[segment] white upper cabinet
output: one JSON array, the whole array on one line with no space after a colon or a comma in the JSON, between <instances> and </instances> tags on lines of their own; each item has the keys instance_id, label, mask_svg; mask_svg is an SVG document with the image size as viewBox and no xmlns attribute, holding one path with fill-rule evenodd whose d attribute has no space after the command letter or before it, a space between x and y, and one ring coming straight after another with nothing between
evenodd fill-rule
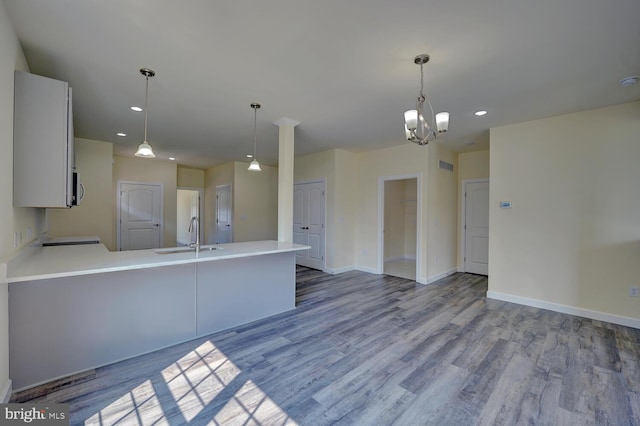
<instances>
[{"instance_id":1,"label":"white upper cabinet","mask_svg":"<svg viewBox=\"0 0 640 426\"><path fill-rule=\"evenodd\" d=\"M73 177L74 167L73 124L71 90L68 83L20 71L15 71L14 124L14 159L13 170L14 182L13 205L17 207L70 207L74 204Z\"/></svg>"}]
</instances>

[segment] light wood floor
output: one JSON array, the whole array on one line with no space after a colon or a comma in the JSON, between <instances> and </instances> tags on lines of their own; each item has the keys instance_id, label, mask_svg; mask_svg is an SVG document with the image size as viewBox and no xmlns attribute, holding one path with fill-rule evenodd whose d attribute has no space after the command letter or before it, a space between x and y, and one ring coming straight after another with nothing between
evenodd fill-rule
<instances>
[{"instance_id":1,"label":"light wood floor","mask_svg":"<svg viewBox=\"0 0 640 426\"><path fill-rule=\"evenodd\" d=\"M314 270L298 268L297 310L90 372L71 379L69 384L53 383L16 396L15 400L27 400L39 392L48 392L32 400L70 403L71 424L268 425L296 424L307 425L519 425L640 425L640 330L484 298L488 283L484 277L458 273L426 287L401 278L353 272L333 276Z\"/></svg>"}]
</instances>

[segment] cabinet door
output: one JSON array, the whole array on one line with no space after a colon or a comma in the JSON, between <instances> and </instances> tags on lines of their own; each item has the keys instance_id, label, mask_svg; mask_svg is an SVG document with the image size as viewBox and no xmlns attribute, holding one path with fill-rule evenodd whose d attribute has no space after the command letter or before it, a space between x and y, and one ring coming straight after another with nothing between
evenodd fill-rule
<instances>
[{"instance_id":1,"label":"cabinet door","mask_svg":"<svg viewBox=\"0 0 640 426\"><path fill-rule=\"evenodd\" d=\"M14 119L14 207L67 207L71 205L71 186L73 154L73 138L70 111L70 96L68 83L20 71L15 72Z\"/></svg>"}]
</instances>

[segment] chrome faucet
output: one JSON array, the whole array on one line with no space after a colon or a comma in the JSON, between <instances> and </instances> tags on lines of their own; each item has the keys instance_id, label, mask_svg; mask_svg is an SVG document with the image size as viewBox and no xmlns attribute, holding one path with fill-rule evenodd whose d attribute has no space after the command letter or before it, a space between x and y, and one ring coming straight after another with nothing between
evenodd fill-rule
<instances>
[{"instance_id":1,"label":"chrome faucet","mask_svg":"<svg viewBox=\"0 0 640 426\"><path fill-rule=\"evenodd\" d=\"M200 228L199 221L199 217L194 215L191 219L189 227L188 232L192 233L195 229L196 235L196 239L195 243L190 243L188 247L195 248L197 254L198 252L199 254L200 247L199 226Z\"/></svg>"}]
</instances>

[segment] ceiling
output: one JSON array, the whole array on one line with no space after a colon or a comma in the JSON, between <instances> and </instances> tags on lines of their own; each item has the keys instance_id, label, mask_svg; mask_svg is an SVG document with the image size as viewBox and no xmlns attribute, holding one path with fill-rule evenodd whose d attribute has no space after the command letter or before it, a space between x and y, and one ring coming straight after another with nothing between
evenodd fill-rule
<instances>
[{"instance_id":1,"label":"ceiling","mask_svg":"<svg viewBox=\"0 0 640 426\"><path fill-rule=\"evenodd\" d=\"M113 142L116 155L131 156L144 136L144 114L131 111L129 106L144 104L145 81L138 69L148 67L157 73L149 82L148 138L160 160L175 156L179 164L203 168L230 161L246 161L253 148L253 101L263 104L257 115L258 161L277 166L278 129L272 122L284 117L302 122L295 132L296 156L337 148L360 151L409 143L404 139L403 112L414 107L419 88L420 68L412 61L417 54L428 53L432 59L425 67L425 91L436 111L450 111L450 131L437 141L457 151L488 149L488 128L640 99L640 84L624 88L617 82L624 77L640 74L640 2L636 0L446 0L326 0L322 1L294 0L3 0L33 73L68 81L73 88L76 137ZM473 116L480 108L489 111L484 117ZM127 137L115 136L121 130Z\"/></svg>"}]
</instances>

